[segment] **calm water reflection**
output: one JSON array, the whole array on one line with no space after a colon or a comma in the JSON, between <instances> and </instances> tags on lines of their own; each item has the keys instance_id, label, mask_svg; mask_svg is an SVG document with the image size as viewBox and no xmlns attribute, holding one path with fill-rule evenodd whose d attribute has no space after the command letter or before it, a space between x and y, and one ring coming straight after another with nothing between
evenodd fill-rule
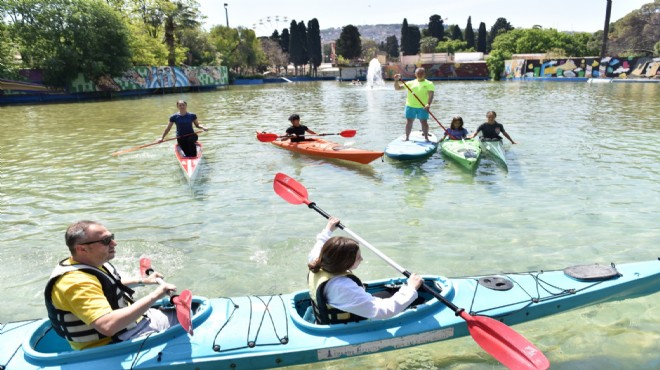
<instances>
[{"instance_id":1,"label":"calm water reflection","mask_svg":"<svg viewBox=\"0 0 660 370\"><path fill-rule=\"evenodd\" d=\"M472 175L437 153L423 162L399 163L386 159L367 166L295 155L254 139L255 129L283 133L289 113L300 113L303 122L319 133L358 129L358 136L336 140L355 147L380 150L403 131L404 94L388 87L374 90L331 82L238 87L207 93L159 96L135 100L35 106L0 107L2 116L0 170L0 290L4 295L0 322L44 316L42 290L53 265L67 254L62 235L67 225L76 219L99 219L115 232L120 246L116 266L136 274L140 255L148 255L171 282L205 296L281 293L305 289L305 257L325 220L309 209L284 202L271 189L275 172L289 173L309 189L310 198L410 271L451 276L493 272L564 268L570 264L623 262L656 259L660 242L658 223L660 166L655 143L660 141L659 87L655 84L618 84L438 82L433 112L445 125L453 115L461 115L471 131L484 121L486 111L494 110L518 145L507 146L508 173L486 158ZM555 369L654 368L660 361L657 344L660 340L660 297L655 296L589 308L515 327L545 352ZM390 353L312 366L315 368L497 368L496 364L468 338ZM206 155L197 183L189 188L173 156L171 141L116 158L109 153L153 141L160 136L177 99L184 99L211 131L201 137ZM365 281L397 274L368 251L358 273Z\"/></svg>"}]
</instances>

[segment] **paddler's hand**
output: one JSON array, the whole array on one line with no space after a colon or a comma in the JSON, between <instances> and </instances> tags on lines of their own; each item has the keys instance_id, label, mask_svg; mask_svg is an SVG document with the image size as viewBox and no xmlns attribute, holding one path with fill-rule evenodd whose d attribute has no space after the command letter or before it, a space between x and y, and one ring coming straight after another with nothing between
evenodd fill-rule
<instances>
[{"instance_id":1,"label":"paddler's hand","mask_svg":"<svg viewBox=\"0 0 660 370\"><path fill-rule=\"evenodd\" d=\"M327 229L332 232L337 228L337 226L340 222L341 221L337 218L333 216L331 216L328 220L328 222L326 228Z\"/></svg>"},{"instance_id":2,"label":"paddler's hand","mask_svg":"<svg viewBox=\"0 0 660 370\"><path fill-rule=\"evenodd\" d=\"M417 274L413 273L407 280L407 282L408 286L412 287L417 290L421 287L423 280L421 276Z\"/></svg>"},{"instance_id":3,"label":"paddler's hand","mask_svg":"<svg viewBox=\"0 0 660 370\"><path fill-rule=\"evenodd\" d=\"M157 299L159 299L169 295L170 292L174 293L177 289L175 285L167 283L164 282L163 284L158 286L154 291L157 295Z\"/></svg>"},{"instance_id":4,"label":"paddler's hand","mask_svg":"<svg viewBox=\"0 0 660 370\"><path fill-rule=\"evenodd\" d=\"M150 274L140 280L143 285L150 284L157 284L157 280L155 279L161 278L159 279L164 279L164 275L162 273L158 272L151 272Z\"/></svg>"},{"instance_id":5,"label":"paddler's hand","mask_svg":"<svg viewBox=\"0 0 660 370\"><path fill-rule=\"evenodd\" d=\"M394 80L395 81L399 81L401 77L401 75L400 74L396 74L393 76Z\"/></svg>"}]
</instances>

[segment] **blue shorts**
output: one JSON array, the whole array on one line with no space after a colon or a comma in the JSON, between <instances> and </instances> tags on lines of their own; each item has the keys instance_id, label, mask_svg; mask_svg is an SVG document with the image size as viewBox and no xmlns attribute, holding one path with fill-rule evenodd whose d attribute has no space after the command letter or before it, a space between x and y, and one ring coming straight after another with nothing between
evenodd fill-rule
<instances>
[{"instance_id":1,"label":"blue shorts","mask_svg":"<svg viewBox=\"0 0 660 370\"><path fill-rule=\"evenodd\" d=\"M429 118L429 112L427 111L423 108L416 108L410 107L406 105L404 111L406 120L407 119L414 119L416 118L420 120L428 120Z\"/></svg>"}]
</instances>

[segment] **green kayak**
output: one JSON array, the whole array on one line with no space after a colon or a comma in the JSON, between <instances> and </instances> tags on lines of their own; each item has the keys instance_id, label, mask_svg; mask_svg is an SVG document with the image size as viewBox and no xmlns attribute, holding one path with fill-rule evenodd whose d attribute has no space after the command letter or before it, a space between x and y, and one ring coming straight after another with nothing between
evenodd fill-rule
<instances>
[{"instance_id":1,"label":"green kayak","mask_svg":"<svg viewBox=\"0 0 660 370\"><path fill-rule=\"evenodd\" d=\"M467 139L465 140L445 140L441 142L441 152L461 165L469 170L473 170L476 166L480 158L481 152L481 148L478 140L474 139Z\"/></svg>"},{"instance_id":2,"label":"green kayak","mask_svg":"<svg viewBox=\"0 0 660 370\"><path fill-rule=\"evenodd\" d=\"M488 140L481 138L480 143L482 150L486 153L496 162L500 165L506 170L508 170L508 166L507 164L503 142L502 140Z\"/></svg>"}]
</instances>

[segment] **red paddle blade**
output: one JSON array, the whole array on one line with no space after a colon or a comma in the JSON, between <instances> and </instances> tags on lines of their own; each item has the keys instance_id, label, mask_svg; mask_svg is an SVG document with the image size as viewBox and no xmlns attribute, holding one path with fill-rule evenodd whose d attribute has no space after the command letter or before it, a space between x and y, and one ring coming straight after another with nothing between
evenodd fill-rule
<instances>
[{"instance_id":1,"label":"red paddle blade","mask_svg":"<svg viewBox=\"0 0 660 370\"><path fill-rule=\"evenodd\" d=\"M531 369L548 369L550 365L549 361L540 350L520 334L501 322L491 318L483 316L472 316L463 310L460 315L467 323L469 331L472 337L483 349L508 368L524 370Z\"/></svg>"},{"instance_id":2,"label":"red paddle blade","mask_svg":"<svg viewBox=\"0 0 660 370\"><path fill-rule=\"evenodd\" d=\"M145 257L141 257L143 258L140 258L140 273L143 278L147 276L147 270L151 269L151 262L150 258Z\"/></svg>"},{"instance_id":3,"label":"red paddle blade","mask_svg":"<svg viewBox=\"0 0 660 370\"><path fill-rule=\"evenodd\" d=\"M272 133L257 133L257 139L262 142L270 142L274 141L280 137L276 134Z\"/></svg>"},{"instance_id":4,"label":"red paddle blade","mask_svg":"<svg viewBox=\"0 0 660 370\"><path fill-rule=\"evenodd\" d=\"M193 330L191 318L191 313L192 293L188 290L184 290L180 295L172 297L172 303L175 305L177 318L182 327L192 336L193 334Z\"/></svg>"},{"instance_id":5,"label":"red paddle blade","mask_svg":"<svg viewBox=\"0 0 660 370\"><path fill-rule=\"evenodd\" d=\"M308 204L311 202L307 199L308 193L306 188L295 180L287 175L282 173L277 173L274 179L273 184L274 191L281 197L288 202L292 204L299 204L303 203Z\"/></svg>"},{"instance_id":6,"label":"red paddle blade","mask_svg":"<svg viewBox=\"0 0 660 370\"><path fill-rule=\"evenodd\" d=\"M354 137L355 136L357 131L355 130L345 130L340 133L340 134L342 137L346 137L346 138L350 137Z\"/></svg>"}]
</instances>

